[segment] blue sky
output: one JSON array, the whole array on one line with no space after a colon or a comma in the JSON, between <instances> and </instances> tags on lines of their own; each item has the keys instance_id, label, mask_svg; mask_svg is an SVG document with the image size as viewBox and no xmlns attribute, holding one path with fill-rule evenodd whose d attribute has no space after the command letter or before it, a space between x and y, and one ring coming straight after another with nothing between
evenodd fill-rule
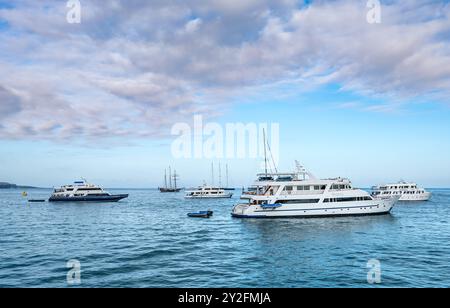
<instances>
[{"instance_id":1,"label":"blue sky","mask_svg":"<svg viewBox=\"0 0 450 308\"><path fill-rule=\"evenodd\" d=\"M402 179L414 181L428 187L450 187L450 47L448 35L450 28L450 9L447 2L412 1L407 3L392 1L382 5L382 24L370 25L365 19L367 1L314 1L306 8L297 1L212 1L207 4L195 0L169 3L164 1L117 1L114 5L96 1L82 2L82 22L78 25L66 24L66 7L59 1L12 1L5 7L0 0L0 106L0 181L49 187L65 184L81 177L108 187L155 187L162 184L164 169L170 164L180 173L182 186L193 186L209 180L211 159L175 159L171 152L171 127L178 122L192 123L194 115L202 115L206 121L218 123L224 127L228 123L278 123L280 127L280 170L293 170L295 158L320 177L348 176L357 186L368 186ZM239 186L250 184L259 168L261 161L249 159L214 159L214 163L229 164L231 185Z\"/></svg>"}]
</instances>

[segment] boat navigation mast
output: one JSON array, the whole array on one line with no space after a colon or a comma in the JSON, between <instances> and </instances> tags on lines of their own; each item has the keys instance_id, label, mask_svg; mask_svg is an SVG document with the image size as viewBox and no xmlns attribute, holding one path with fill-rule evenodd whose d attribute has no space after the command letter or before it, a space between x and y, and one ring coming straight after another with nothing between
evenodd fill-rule
<instances>
[{"instance_id":1,"label":"boat navigation mast","mask_svg":"<svg viewBox=\"0 0 450 308\"><path fill-rule=\"evenodd\" d=\"M275 173L278 173L278 171L271 149L269 142L267 141L265 129L263 127L263 135L264 149L264 153L265 171L265 175L267 178L268 174L268 164L267 151L268 149L271 159L274 171L272 168L270 168L272 172L275 171Z\"/></svg>"},{"instance_id":2,"label":"boat navigation mast","mask_svg":"<svg viewBox=\"0 0 450 308\"><path fill-rule=\"evenodd\" d=\"M298 174L303 176L303 180L306 180L306 176L308 176L309 179L316 179L316 178L313 174L308 171L307 171L305 167L301 165L299 161L295 160L296 167L297 171L297 175Z\"/></svg>"},{"instance_id":3,"label":"boat navigation mast","mask_svg":"<svg viewBox=\"0 0 450 308\"><path fill-rule=\"evenodd\" d=\"M263 133L264 149L264 155L265 171L265 175L267 178L268 174L267 161L266 144L266 139L265 130L263 127Z\"/></svg>"}]
</instances>

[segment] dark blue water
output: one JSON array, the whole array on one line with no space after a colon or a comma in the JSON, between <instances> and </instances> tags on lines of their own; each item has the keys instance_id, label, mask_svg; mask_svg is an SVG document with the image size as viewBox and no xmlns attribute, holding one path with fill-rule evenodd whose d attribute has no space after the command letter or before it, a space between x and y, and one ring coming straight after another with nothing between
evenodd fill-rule
<instances>
[{"instance_id":1,"label":"dark blue water","mask_svg":"<svg viewBox=\"0 0 450 308\"><path fill-rule=\"evenodd\" d=\"M314 219L241 220L229 217L230 209L236 200L184 200L183 194L163 194L150 190L131 190L129 199L118 203L108 204L28 204L18 190L0 190L0 287L68 287L66 262L72 258L81 261L81 287L368 287L366 266L369 259L378 259L381 263L381 287L450 287L450 190L434 190L431 202L397 204L392 214L387 216ZM212 219L198 219L185 217L187 212L205 209L215 210ZM50 190L29 190L29 198L48 198Z\"/></svg>"}]
</instances>

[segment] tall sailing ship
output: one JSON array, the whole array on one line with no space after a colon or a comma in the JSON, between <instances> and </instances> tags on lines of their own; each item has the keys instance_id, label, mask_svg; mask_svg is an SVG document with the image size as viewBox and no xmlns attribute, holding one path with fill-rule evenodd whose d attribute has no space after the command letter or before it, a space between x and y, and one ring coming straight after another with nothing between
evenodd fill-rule
<instances>
[{"instance_id":1,"label":"tall sailing ship","mask_svg":"<svg viewBox=\"0 0 450 308\"><path fill-rule=\"evenodd\" d=\"M173 176L171 172L171 167L169 167L169 174L167 177L167 171L165 168L164 183L164 187L160 187L157 189L159 189L161 193L168 193L179 192L183 189L177 187L177 181L179 176L177 174L175 169ZM173 186L172 184L172 179L174 184Z\"/></svg>"}]
</instances>

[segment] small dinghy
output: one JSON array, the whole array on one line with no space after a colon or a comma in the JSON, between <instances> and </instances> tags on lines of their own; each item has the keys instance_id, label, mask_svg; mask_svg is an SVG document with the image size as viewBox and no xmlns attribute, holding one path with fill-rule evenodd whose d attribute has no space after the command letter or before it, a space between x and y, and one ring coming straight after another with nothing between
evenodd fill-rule
<instances>
[{"instance_id":1,"label":"small dinghy","mask_svg":"<svg viewBox=\"0 0 450 308\"><path fill-rule=\"evenodd\" d=\"M198 211L200 212L187 213L188 217L203 218L209 218L213 215L213 211Z\"/></svg>"},{"instance_id":2,"label":"small dinghy","mask_svg":"<svg viewBox=\"0 0 450 308\"><path fill-rule=\"evenodd\" d=\"M27 201L30 203L43 203L47 201L44 199L31 199Z\"/></svg>"}]
</instances>

